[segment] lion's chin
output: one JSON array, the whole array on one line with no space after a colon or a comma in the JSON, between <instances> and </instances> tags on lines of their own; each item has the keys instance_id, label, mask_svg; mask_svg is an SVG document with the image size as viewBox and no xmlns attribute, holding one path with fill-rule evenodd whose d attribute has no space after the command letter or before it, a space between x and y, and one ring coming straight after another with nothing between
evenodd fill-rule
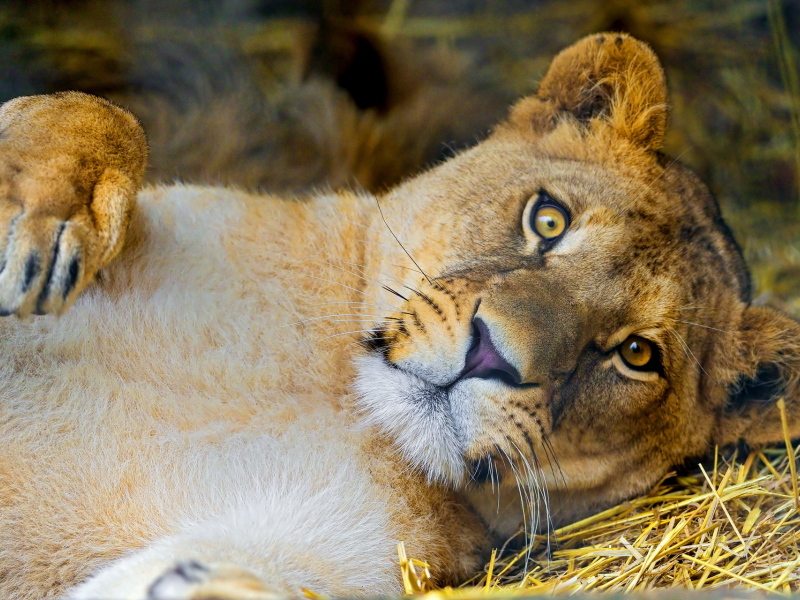
<instances>
[{"instance_id":1,"label":"lion's chin","mask_svg":"<svg viewBox=\"0 0 800 600\"><path fill-rule=\"evenodd\" d=\"M375 426L392 439L406 460L414 467L425 473L428 480L461 487L467 478L467 470L464 454L464 436L454 419L451 403L451 395L457 391L433 385L410 373L388 365L380 354L371 354L355 360L357 373L354 384L363 418L367 424Z\"/></svg>"}]
</instances>

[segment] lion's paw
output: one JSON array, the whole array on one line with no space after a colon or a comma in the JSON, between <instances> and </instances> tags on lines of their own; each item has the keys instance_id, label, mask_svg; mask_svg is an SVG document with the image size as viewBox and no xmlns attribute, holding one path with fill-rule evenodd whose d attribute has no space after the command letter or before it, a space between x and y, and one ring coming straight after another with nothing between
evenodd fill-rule
<instances>
[{"instance_id":1,"label":"lion's paw","mask_svg":"<svg viewBox=\"0 0 800 600\"><path fill-rule=\"evenodd\" d=\"M20 207L18 211L6 210L7 214L0 217L0 315L58 313L71 302L85 276L87 261L87 249L91 244L86 228L76 223L41 214L23 214Z\"/></svg>"},{"instance_id":2,"label":"lion's paw","mask_svg":"<svg viewBox=\"0 0 800 600\"><path fill-rule=\"evenodd\" d=\"M121 249L147 159L147 146L143 131L133 115L107 101L76 92L18 98L0 105L0 316L62 313L90 281Z\"/></svg>"},{"instance_id":3,"label":"lion's paw","mask_svg":"<svg viewBox=\"0 0 800 600\"><path fill-rule=\"evenodd\" d=\"M181 561L161 575L148 589L147 600L249 600L278 598L279 594L275 590L271 589L259 578L251 572L231 564L206 565L195 560Z\"/></svg>"}]
</instances>

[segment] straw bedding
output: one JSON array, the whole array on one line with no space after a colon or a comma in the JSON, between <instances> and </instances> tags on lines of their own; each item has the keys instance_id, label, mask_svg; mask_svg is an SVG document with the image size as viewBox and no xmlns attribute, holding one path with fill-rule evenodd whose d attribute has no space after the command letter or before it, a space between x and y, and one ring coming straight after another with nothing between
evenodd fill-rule
<instances>
[{"instance_id":1,"label":"straw bedding","mask_svg":"<svg viewBox=\"0 0 800 600\"><path fill-rule=\"evenodd\" d=\"M793 446L788 439L785 447L722 455L717 450L710 465L699 464L687 473L671 473L645 495L549 533L537 535L519 552L494 552L484 571L457 589L433 590L427 580L424 564L407 558L401 545L398 551L407 594L427 593L428 598L469 598L476 596L570 595L586 591L626 593L672 587L676 595L658 597L681 597L689 590L725 590L719 597L730 597L730 589L751 590L771 595L795 592L800 588L800 519L796 459L800 446Z\"/></svg>"},{"instance_id":2,"label":"straw bedding","mask_svg":"<svg viewBox=\"0 0 800 600\"><path fill-rule=\"evenodd\" d=\"M431 592L428 596L462 598L488 594L502 596L569 594L584 591L639 592L661 587L701 590L733 587L757 590L767 593L788 593L800 589L800 520L791 486L788 452L776 449L750 453L743 461L718 456L716 467L707 471L701 466L687 475L667 477L648 494L553 532L550 536L551 557L548 561L546 535L536 536L531 545L531 560L526 571L523 567L528 548L513 554L501 554L463 588ZM409 593L431 590L426 584L422 566L401 561Z\"/></svg>"}]
</instances>

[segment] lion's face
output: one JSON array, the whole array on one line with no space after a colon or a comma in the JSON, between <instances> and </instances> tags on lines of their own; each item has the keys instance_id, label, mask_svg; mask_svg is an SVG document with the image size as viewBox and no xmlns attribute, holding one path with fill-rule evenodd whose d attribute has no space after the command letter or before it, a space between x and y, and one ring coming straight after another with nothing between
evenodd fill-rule
<instances>
[{"instance_id":1,"label":"lion's face","mask_svg":"<svg viewBox=\"0 0 800 600\"><path fill-rule=\"evenodd\" d=\"M401 223L401 238L426 274L408 270L401 308L377 325L365 343L367 353L359 359L357 387L367 418L392 436L409 461L424 470L431 479L466 487L479 507L498 485L546 489L560 502L560 519L572 518L591 508L645 490L675 464L703 453L711 444L736 442L740 437L757 444L781 437L769 399L795 386L797 324L774 313L749 306L749 280L741 255L706 188L688 170L658 153L666 123L666 94L661 69L649 48L627 36L607 35L588 38L559 55L536 96L522 101L488 141L400 188L383 201L389 223ZM776 332L790 331L789 341L776 342ZM545 503L544 493L529 501ZM766 372L774 385L763 385Z\"/></svg>"}]
</instances>

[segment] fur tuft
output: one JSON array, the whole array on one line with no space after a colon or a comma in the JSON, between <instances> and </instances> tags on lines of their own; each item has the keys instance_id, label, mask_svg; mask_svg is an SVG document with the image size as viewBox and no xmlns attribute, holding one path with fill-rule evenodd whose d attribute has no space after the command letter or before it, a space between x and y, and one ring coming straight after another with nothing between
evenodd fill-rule
<instances>
[{"instance_id":1,"label":"fur tuft","mask_svg":"<svg viewBox=\"0 0 800 600\"><path fill-rule=\"evenodd\" d=\"M358 397L358 406L363 412L363 419L367 424L375 426L394 440L405 460L425 474L429 481L447 483L457 486L463 483L466 469L462 447L453 420L449 397L446 390L436 387L413 375L388 366L379 354L356 358L357 375L354 381L354 388Z\"/></svg>"}]
</instances>

